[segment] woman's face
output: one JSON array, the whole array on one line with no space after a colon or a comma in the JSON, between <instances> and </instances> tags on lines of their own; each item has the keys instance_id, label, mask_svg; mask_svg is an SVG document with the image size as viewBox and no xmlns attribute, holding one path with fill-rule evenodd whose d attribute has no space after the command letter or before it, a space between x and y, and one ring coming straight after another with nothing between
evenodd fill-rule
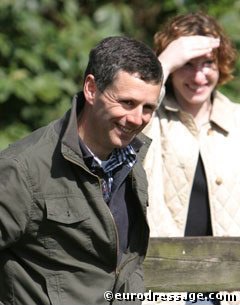
<instances>
[{"instance_id":1,"label":"woman's face","mask_svg":"<svg viewBox=\"0 0 240 305\"><path fill-rule=\"evenodd\" d=\"M197 108L202 104L206 102L210 102L212 93L216 86L218 82L219 76L219 71L218 66L215 59L213 59L213 56L203 56L191 60L183 66L177 70L173 72L171 76L172 84L175 96L178 102L182 108L186 111L191 107L192 108L195 104Z\"/></svg>"}]
</instances>

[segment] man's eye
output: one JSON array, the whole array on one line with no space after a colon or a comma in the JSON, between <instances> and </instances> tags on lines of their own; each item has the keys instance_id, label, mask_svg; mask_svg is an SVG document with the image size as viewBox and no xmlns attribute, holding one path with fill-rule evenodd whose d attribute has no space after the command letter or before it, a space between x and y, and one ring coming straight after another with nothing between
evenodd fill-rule
<instances>
[{"instance_id":1,"label":"man's eye","mask_svg":"<svg viewBox=\"0 0 240 305\"><path fill-rule=\"evenodd\" d=\"M146 112L153 113L156 109L156 107L151 105L145 105L144 108L145 113Z\"/></svg>"},{"instance_id":2,"label":"man's eye","mask_svg":"<svg viewBox=\"0 0 240 305\"><path fill-rule=\"evenodd\" d=\"M129 100L123 100L119 102L126 106L132 106L133 104L133 102Z\"/></svg>"}]
</instances>

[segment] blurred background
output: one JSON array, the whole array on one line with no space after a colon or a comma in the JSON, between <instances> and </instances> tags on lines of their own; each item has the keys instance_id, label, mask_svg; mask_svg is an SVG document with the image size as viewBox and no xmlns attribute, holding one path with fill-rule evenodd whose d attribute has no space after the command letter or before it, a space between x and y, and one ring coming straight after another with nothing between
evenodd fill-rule
<instances>
[{"instance_id":1,"label":"blurred background","mask_svg":"<svg viewBox=\"0 0 240 305\"><path fill-rule=\"evenodd\" d=\"M107 36L123 34L134 37L143 41L152 47L153 35L169 17L177 14L200 10L204 11L215 17L232 39L239 51L240 49L240 0L202 0L198 5L196 0L131 0L123 1L79 0L0 0L0 149L4 148L10 143L26 135L35 129L44 125L63 114L71 105L72 96L81 89L84 71L87 63L89 50L101 39ZM235 78L232 82L224 86L221 90L236 102L240 102L240 61L238 61Z\"/></svg>"}]
</instances>

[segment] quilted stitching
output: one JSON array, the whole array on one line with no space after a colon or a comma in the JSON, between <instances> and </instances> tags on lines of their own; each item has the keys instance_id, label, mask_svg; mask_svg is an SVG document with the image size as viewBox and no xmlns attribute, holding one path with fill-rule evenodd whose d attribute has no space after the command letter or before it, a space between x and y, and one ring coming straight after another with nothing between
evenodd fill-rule
<instances>
[{"instance_id":1,"label":"quilted stitching","mask_svg":"<svg viewBox=\"0 0 240 305\"><path fill-rule=\"evenodd\" d=\"M151 236L183 236L185 228L189 200L196 167L199 154L200 152L203 161L204 167L209 169L206 173L210 202L213 231L215 236L240 236L240 140L240 106L229 102L227 98L218 93L214 102L214 107L221 109L221 114L216 111L212 115L213 122L206 125L198 132L191 117L187 114L181 113L180 118L185 126L179 122L178 111L164 110L163 104L160 108L160 125L155 122L159 119L155 117L152 124L145 133L154 139L146 158L147 161L145 165L149 181L149 203L148 216ZM229 302L222 302L222 305L232 304ZM161 147L156 146L160 141L161 137ZM164 198L160 195L164 189ZM164 305L168 305L165 301ZM240 302L234 304L240 304Z\"/></svg>"}]
</instances>

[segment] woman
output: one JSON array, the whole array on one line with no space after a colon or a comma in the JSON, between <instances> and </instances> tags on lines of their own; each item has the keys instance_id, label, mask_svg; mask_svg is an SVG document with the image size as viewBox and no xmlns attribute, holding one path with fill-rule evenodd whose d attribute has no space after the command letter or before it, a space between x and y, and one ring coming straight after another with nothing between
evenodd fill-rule
<instances>
[{"instance_id":1,"label":"woman","mask_svg":"<svg viewBox=\"0 0 240 305\"><path fill-rule=\"evenodd\" d=\"M150 200L148 214L151 237L188 236L240 236L240 107L218 91L221 85L225 84L233 78L232 74L236 59L236 51L231 42L222 29L213 18L203 13L198 12L177 16L169 21L161 31L156 33L154 37L155 48L164 69L166 85L166 92L161 104L152 121L145 131L148 136L152 137L153 141L145 161L145 167L149 182L149 194ZM217 301L209 304L221 304Z\"/></svg>"}]
</instances>

